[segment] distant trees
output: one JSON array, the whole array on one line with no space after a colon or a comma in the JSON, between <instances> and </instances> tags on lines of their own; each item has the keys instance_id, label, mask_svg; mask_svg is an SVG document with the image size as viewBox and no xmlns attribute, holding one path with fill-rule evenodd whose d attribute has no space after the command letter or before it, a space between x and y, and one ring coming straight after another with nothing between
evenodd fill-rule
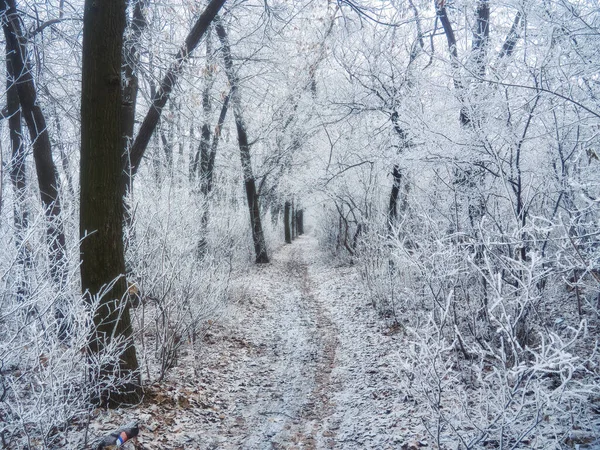
<instances>
[{"instance_id":1,"label":"distant trees","mask_svg":"<svg viewBox=\"0 0 600 450\"><path fill-rule=\"evenodd\" d=\"M546 427L537 414L577 418L583 424L589 405L585 399L575 407L562 394L578 397L579 381L571 383L567 374L584 368L594 351L583 328L598 321L597 247L589 242L591 217L598 217L598 185L596 156L584 156L599 143L590 126L598 120L598 85L587 78L598 66L589 55L597 53L592 41L598 38L598 15L589 4L572 2L554 3L471 0L459 4L439 1L398 3L341 2L347 23L337 31L345 43L333 50L335 65L341 72L331 81L336 93L319 101L336 105L327 111L327 124L344 117L324 131L322 151L332 156L330 166L341 168L333 182L328 170L321 173L326 206L321 225L323 240L358 266L375 306L387 323L398 324L418 343L405 369L416 396L433 406L426 425L438 446L459 442L466 448L512 440L512 447L544 437ZM476 406L455 407L475 392L493 401L478 401ZM546 385L546 369L556 370L556 385ZM546 400L543 407L525 393L535 392ZM365 224L355 248L352 231ZM585 377L588 388L599 383L596 375ZM375 169L364 170L370 159ZM346 137L338 146L336 136Z\"/></svg>"}]
</instances>

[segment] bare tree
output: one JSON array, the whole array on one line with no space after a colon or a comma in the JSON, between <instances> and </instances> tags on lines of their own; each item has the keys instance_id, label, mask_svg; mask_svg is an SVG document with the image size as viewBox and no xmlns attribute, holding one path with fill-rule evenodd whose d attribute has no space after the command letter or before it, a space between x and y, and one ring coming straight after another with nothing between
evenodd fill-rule
<instances>
[{"instance_id":1,"label":"bare tree","mask_svg":"<svg viewBox=\"0 0 600 450\"><path fill-rule=\"evenodd\" d=\"M135 175L138 169L151 137L155 130L163 110L178 79L189 56L195 49L226 0L212 0L200 16L190 31L184 43L175 57L174 61L163 78L157 91L152 100L152 103L139 129L138 134L131 147L130 152L129 159L131 167L130 170L131 175ZM126 174L128 185L130 173Z\"/></svg>"},{"instance_id":2,"label":"bare tree","mask_svg":"<svg viewBox=\"0 0 600 450\"><path fill-rule=\"evenodd\" d=\"M225 69L231 88L231 98L238 137L241 161L250 218L256 261L258 263L268 263L269 261L261 220L260 213L259 197L256 189L256 185L252 167L250 148L245 123L242 114L242 109L240 88L239 81L234 69L227 33L220 19L216 19L216 31L222 46L222 51Z\"/></svg>"},{"instance_id":3,"label":"bare tree","mask_svg":"<svg viewBox=\"0 0 600 450\"><path fill-rule=\"evenodd\" d=\"M17 90L23 118L27 125L33 148L33 152L41 199L43 204L47 220L47 238L49 247L50 267L52 279L61 289L65 281L65 237L61 220L61 209L58 186L57 172L52 156L51 145L46 120L37 100L37 94L32 73L32 67L26 50L26 40L18 13L15 0L0 0L0 10L3 14L2 24L7 45L9 49L10 68Z\"/></svg>"}]
</instances>

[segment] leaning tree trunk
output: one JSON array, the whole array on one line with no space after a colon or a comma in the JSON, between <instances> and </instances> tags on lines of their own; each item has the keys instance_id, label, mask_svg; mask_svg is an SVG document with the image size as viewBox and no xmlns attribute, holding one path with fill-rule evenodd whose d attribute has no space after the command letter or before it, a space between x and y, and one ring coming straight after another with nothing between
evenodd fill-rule
<instances>
[{"instance_id":1,"label":"leaning tree trunk","mask_svg":"<svg viewBox=\"0 0 600 450\"><path fill-rule=\"evenodd\" d=\"M129 305L125 298L126 288L122 222L123 216L122 188L123 120L121 77L121 69L126 0L99 2L95 0L86 0L84 13L82 66L80 204L81 269L82 289L88 302L95 305L94 327L87 350L90 360L94 360L110 346L118 345L118 360L98 367L93 374L94 382L109 383L102 390L98 399L101 403L113 406L123 403L135 403L139 401L141 391L137 357L133 344ZM118 381L111 380L115 375ZM101 298L95 298L102 292Z\"/></svg>"},{"instance_id":2,"label":"leaning tree trunk","mask_svg":"<svg viewBox=\"0 0 600 450\"><path fill-rule=\"evenodd\" d=\"M255 180L252 169L251 156L245 124L242 117L241 98L239 87L239 81L234 70L230 48L226 31L221 21L217 17L216 22L216 28L217 34L221 42L226 75L231 87L231 96L238 137L242 167L246 191L256 259L256 263L267 263L269 262L260 215L259 197L256 188Z\"/></svg>"},{"instance_id":3,"label":"leaning tree trunk","mask_svg":"<svg viewBox=\"0 0 600 450\"><path fill-rule=\"evenodd\" d=\"M63 288L66 280L65 273L66 266L65 249L65 238L62 223L60 219L61 209L58 188L57 171L52 156L50 140L44 115L37 101L37 95L32 74L32 68L26 52L24 35L18 14L15 0L0 0L0 12L5 13L2 24L7 46L10 50L10 66L12 67L22 113L28 128L33 148L33 153L41 198L47 219L47 237L49 248L50 271L53 281L59 290Z\"/></svg>"},{"instance_id":4,"label":"leaning tree trunk","mask_svg":"<svg viewBox=\"0 0 600 450\"><path fill-rule=\"evenodd\" d=\"M131 147L130 154L130 171L125 174L126 180L126 184L130 184L130 178L136 174L151 137L155 130L163 110L169 98L171 93L181 74L185 63L198 44L226 0L211 0L190 31L184 43L178 52L173 62L161 82L158 90L152 99L152 103L141 125L137 136Z\"/></svg>"}]
</instances>

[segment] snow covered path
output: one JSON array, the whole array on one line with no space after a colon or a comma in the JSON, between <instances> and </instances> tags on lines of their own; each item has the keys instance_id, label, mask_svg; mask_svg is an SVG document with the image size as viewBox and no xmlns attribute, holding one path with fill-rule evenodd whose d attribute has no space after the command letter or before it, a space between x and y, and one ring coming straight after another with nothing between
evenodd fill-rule
<instances>
[{"instance_id":1,"label":"snow covered path","mask_svg":"<svg viewBox=\"0 0 600 450\"><path fill-rule=\"evenodd\" d=\"M360 288L360 280L353 267L333 267L322 259L314 237L303 237L277 251L269 265L253 267L237 285L236 303L231 314L224 322L213 326L196 355L189 354L170 374L166 389L160 385L150 405L125 413L122 421L138 418L141 422L141 443L144 449L259 449L398 448L411 441L426 445L423 435L415 436L415 430L422 429L416 409L403 395L401 386L404 378L399 372L402 335L391 332L376 314Z\"/></svg>"},{"instance_id":2,"label":"snow covered path","mask_svg":"<svg viewBox=\"0 0 600 450\"><path fill-rule=\"evenodd\" d=\"M233 399L235 406L231 411L236 420L245 423L245 434L238 437L237 442L221 442L237 448L291 448L294 444L307 448L315 448L317 440L330 439L334 434L322 420L330 413L330 376L333 368L337 346L337 330L324 311L320 299L314 294L314 284L309 274L306 259L309 252L306 245L285 246L282 251L274 257L270 266L260 268L258 277L253 280L255 292L248 298L256 306L234 326L240 339L246 339L262 351L247 360L248 367L242 367L239 373L233 374L232 381L238 385L238 397Z\"/></svg>"}]
</instances>

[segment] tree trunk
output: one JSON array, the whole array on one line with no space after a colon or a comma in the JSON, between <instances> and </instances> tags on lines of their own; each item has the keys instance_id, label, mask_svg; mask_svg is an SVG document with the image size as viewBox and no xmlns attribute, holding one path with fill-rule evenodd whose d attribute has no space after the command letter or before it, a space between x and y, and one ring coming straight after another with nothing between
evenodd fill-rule
<instances>
[{"instance_id":1,"label":"tree trunk","mask_svg":"<svg viewBox=\"0 0 600 450\"><path fill-rule=\"evenodd\" d=\"M131 30L131 36L128 42L124 42L123 60L124 66L123 109L122 117L123 129L123 137L125 141L124 166L126 174L130 169L130 165L129 150L133 142L133 139L139 82L137 71L140 62L140 58L138 48L138 42L144 29L148 26L144 14L144 8L148 0L136 0L133 4L133 12L130 26ZM124 189L131 188L123 184Z\"/></svg>"},{"instance_id":2,"label":"tree trunk","mask_svg":"<svg viewBox=\"0 0 600 450\"><path fill-rule=\"evenodd\" d=\"M17 262L26 272L31 266L31 253L24 241L29 221L29 217L25 202L26 196L26 168L25 164L26 154L22 138L22 132L21 113L17 88L10 56L11 50L8 41L6 48L7 54L6 60L7 72L7 103L6 114L8 119L11 148L10 176L13 187L14 197L14 213L15 241L17 252ZM20 303L26 299L29 287L25 277L18 283L17 298Z\"/></svg>"},{"instance_id":3,"label":"tree trunk","mask_svg":"<svg viewBox=\"0 0 600 450\"><path fill-rule=\"evenodd\" d=\"M169 103L170 120L165 120L162 118L158 125L160 137L160 141L162 142L163 150L166 162L167 175L172 178L173 172L173 151L174 129L174 123L172 119L174 115L173 103ZM159 158L158 160L159 164L162 158ZM164 130L166 126L167 131Z\"/></svg>"},{"instance_id":4,"label":"tree trunk","mask_svg":"<svg viewBox=\"0 0 600 450\"><path fill-rule=\"evenodd\" d=\"M303 211L301 208L297 213L297 225L298 235L302 235L304 234L303 219Z\"/></svg>"},{"instance_id":5,"label":"tree trunk","mask_svg":"<svg viewBox=\"0 0 600 450\"><path fill-rule=\"evenodd\" d=\"M121 80L121 69L126 0L99 2L95 0L86 0L84 12L82 69L80 204L81 271L82 289L88 302L92 303L98 294L103 293L94 315L94 328L87 351L91 361L96 360L110 345L119 344L119 361L102 365L92 375L97 383L107 383L97 400L110 406L139 402L141 389L137 358L132 338L132 330L128 303L125 297L126 287L122 221L123 217L122 185L123 151L123 114ZM116 384L113 376L119 377Z\"/></svg>"},{"instance_id":6,"label":"tree trunk","mask_svg":"<svg viewBox=\"0 0 600 450\"><path fill-rule=\"evenodd\" d=\"M193 119L190 123L190 127L189 131L190 135L189 156L189 180L191 184L196 178L198 170L199 164L199 152L196 151L195 145L194 124Z\"/></svg>"},{"instance_id":7,"label":"tree trunk","mask_svg":"<svg viewBox=\"0 0 600 450\"><path fill-rule=\"evenodd\" d=\"M486 65L485 60L487 55L487 51L489 40L489 21L490 13L489 0L479 0L477 8L477 27L473 37L472 48L472 52L474 57L475 67L475 71L479 77L484 78L486 71Z\"/></svg>"},{"instance_id":8,"label":"tree trunk","mask_svg":"<svg viewBox=\"0 0 600 450\"><path fill-rule=\"evenodd\" d=\"M56 167L52 158L51 146L45 118L37 101L37 95L33 78L31 64L27 56L24 36L17 10L15 0L0 0L0 11L6 14L3 24L3 28L7 45L10 50L10 64L13 70L22 113L28 128L33 148L33 153L41 198L47 219L47 237L49 248L50 271L53 281L59 290L63 288L66 280L65 275L66 260L65 255L65 238L62 223L60 219L61 211Z\"/></svg>"},{"instance_id":9,"label":"tree trunk","mask_svg":"<svg viewBox=\"0 0 600 450\"><path fill-rule=\"evenodd\" d=\"M204 121L202 127L199 149L200 157L200 174L201 192L205 197L208 193L208 173L210 157L210 141L211 137L210 122L210 117L212 109L211 105L210 92L213 84L212 65L212 44L210 36L210 32L207 32L206 43L205 83L202 95L202 101Z\"/></svg>"},{"instance_id":10,"label":"tree trunk","mask_svg":"<svg viewBox=\"0 0 600 450\"><path fill-rule=\"evenodd\" d=\"M284 207L284 229L285 241L288 245L292 243L291 233L290 220L290 213L291 205L289 201L286 201Z\"/></svg>"},{"instance_id":11,"label":"tree trunk","mask_svg":"<svg viewBox=\"0 0 600 450\"><path fill-rule=\"evenodd\" d=\"M168 100L171 92L177 81L190 54L195 49L211 23L225 2L227 0L211 0L204 11L194 25L187 37L184 44L177 53L175 60L170 67L162 81L156 95L153 96L152 103L140 128L137 136L131 148L130 155L131 168L130 174L126 174L128 184L129 182L129 176L134 176L138 169L151 137L159 121L162 111Z\"/></svg>"},{"instance_id":12,"label":"tree trunk","mask_svg":"<svg viewBox=\"0 0 600 450\"><path fill-rule=\"evenodd\" d=\"M398 214L398 200L401 187L402 180L402 176L399 165L394 165L392 173L393 181L392 188L389 201L388 210L388 232L391 234L393 231L397 220Z\"/></svg>"},{"instance_id":13,"label":"tree trunk","mask_svg":"<svg viewBox=\"0 0 600 450\"><path fill-rule=\"evenodd\" d=\"M239 143L241 162L243 172L251 225L256 258L256 263L268 263L269 261L261 221L260 214L259 197L257 193L255 180L252 169L251 156L246 129L242 116L241 99L239 88L239 82L233 68L232 58L229 44L227 34L220 20L216 18L216 28L217 34L221 42L225 69L228 80L231 87L231 96Z\"/></svg>"},{"instance_id":14,"label":"tree trunk","mask_svg":"<svg viewBox=\"0 0 600 450\"><path fill-rule=\"evenodd\" d=\"M397 220L398 214L398 200L400 195L402 180L402 173L400 165L396 164L393 166L392 175L393 182L388 207L388 231L390 235ZM390 118L392 122L394 130L400 139L401 144L397 153L401 155L404 149L410 146L407 134L401 126L399 122L399 115L397 111L393 111Z\"/></svg>"},{"instance_id":15,"label":"tree trunk","mask_svg":"<svg viewBox=\"0 0 600 450\"><path fill-rule=\"evenodd\" d=\"M458 98L461 104L460 117L460 121L463 126L469 125L470 121L469 115L464 100L464 87L459 77L458 71L459 71L458 53L455 35L447 13L446 8L443 2L438 3L436 0L436 10L437 16L442 24L447 41L451 62L451 66L454 72L453 79Z\"/></svg>"},{"instance_id":16,"label":"tree trunk","mask_svg":"<svg viewBox=\"0 0 600 450\"><path fill-rule=\"evenodd\" d=\"M498 57L500 58L509 57L513 54L516 44L519 38L519 29L521 25L521 12L519 11L516 15L510 30L499 53Z\"/></svg>"},{"instance_id":17,"label":"tree trunk","mask_svg":"<svg viewBox=\"0 0 600 450\"><path fill-rule=\"evenodd\" d=\"M214 131L213 138L209 158L207 172L207 189L209 193L212 191L214 175L215 161L222 128L226 117L230 96L229 92L225 98L224 97L223 103L218 121Z\"/></svg>"},{"instance_id":18,"label":"tree trunk","mask_svg":"<svg viewBox=\"0 0 600 450\"><path fill-rule=\"evenodd\" d=\"M54 116L55 124L56 128L57 140L60 156L62 168L66 178L67 182L67 187L69 192L72 197L75 197L75 191L73 179L70 168L69 159L65 149L64 143L61 137L61 124L59 115L56 107L56 103L54 103Z\"/></svg>"},{"instance_id":19,"label":"tree trunk","mask_svg":"<svg viewBox=\"0 0 600 450\"><path fill-rule=\"evenodd\" d=\"M291 207L291 234L292 240L296 239L297 237L296 222L295 217L296 219L296 209L294 200L292 198Z\"/></svg>"}]
</instances>

